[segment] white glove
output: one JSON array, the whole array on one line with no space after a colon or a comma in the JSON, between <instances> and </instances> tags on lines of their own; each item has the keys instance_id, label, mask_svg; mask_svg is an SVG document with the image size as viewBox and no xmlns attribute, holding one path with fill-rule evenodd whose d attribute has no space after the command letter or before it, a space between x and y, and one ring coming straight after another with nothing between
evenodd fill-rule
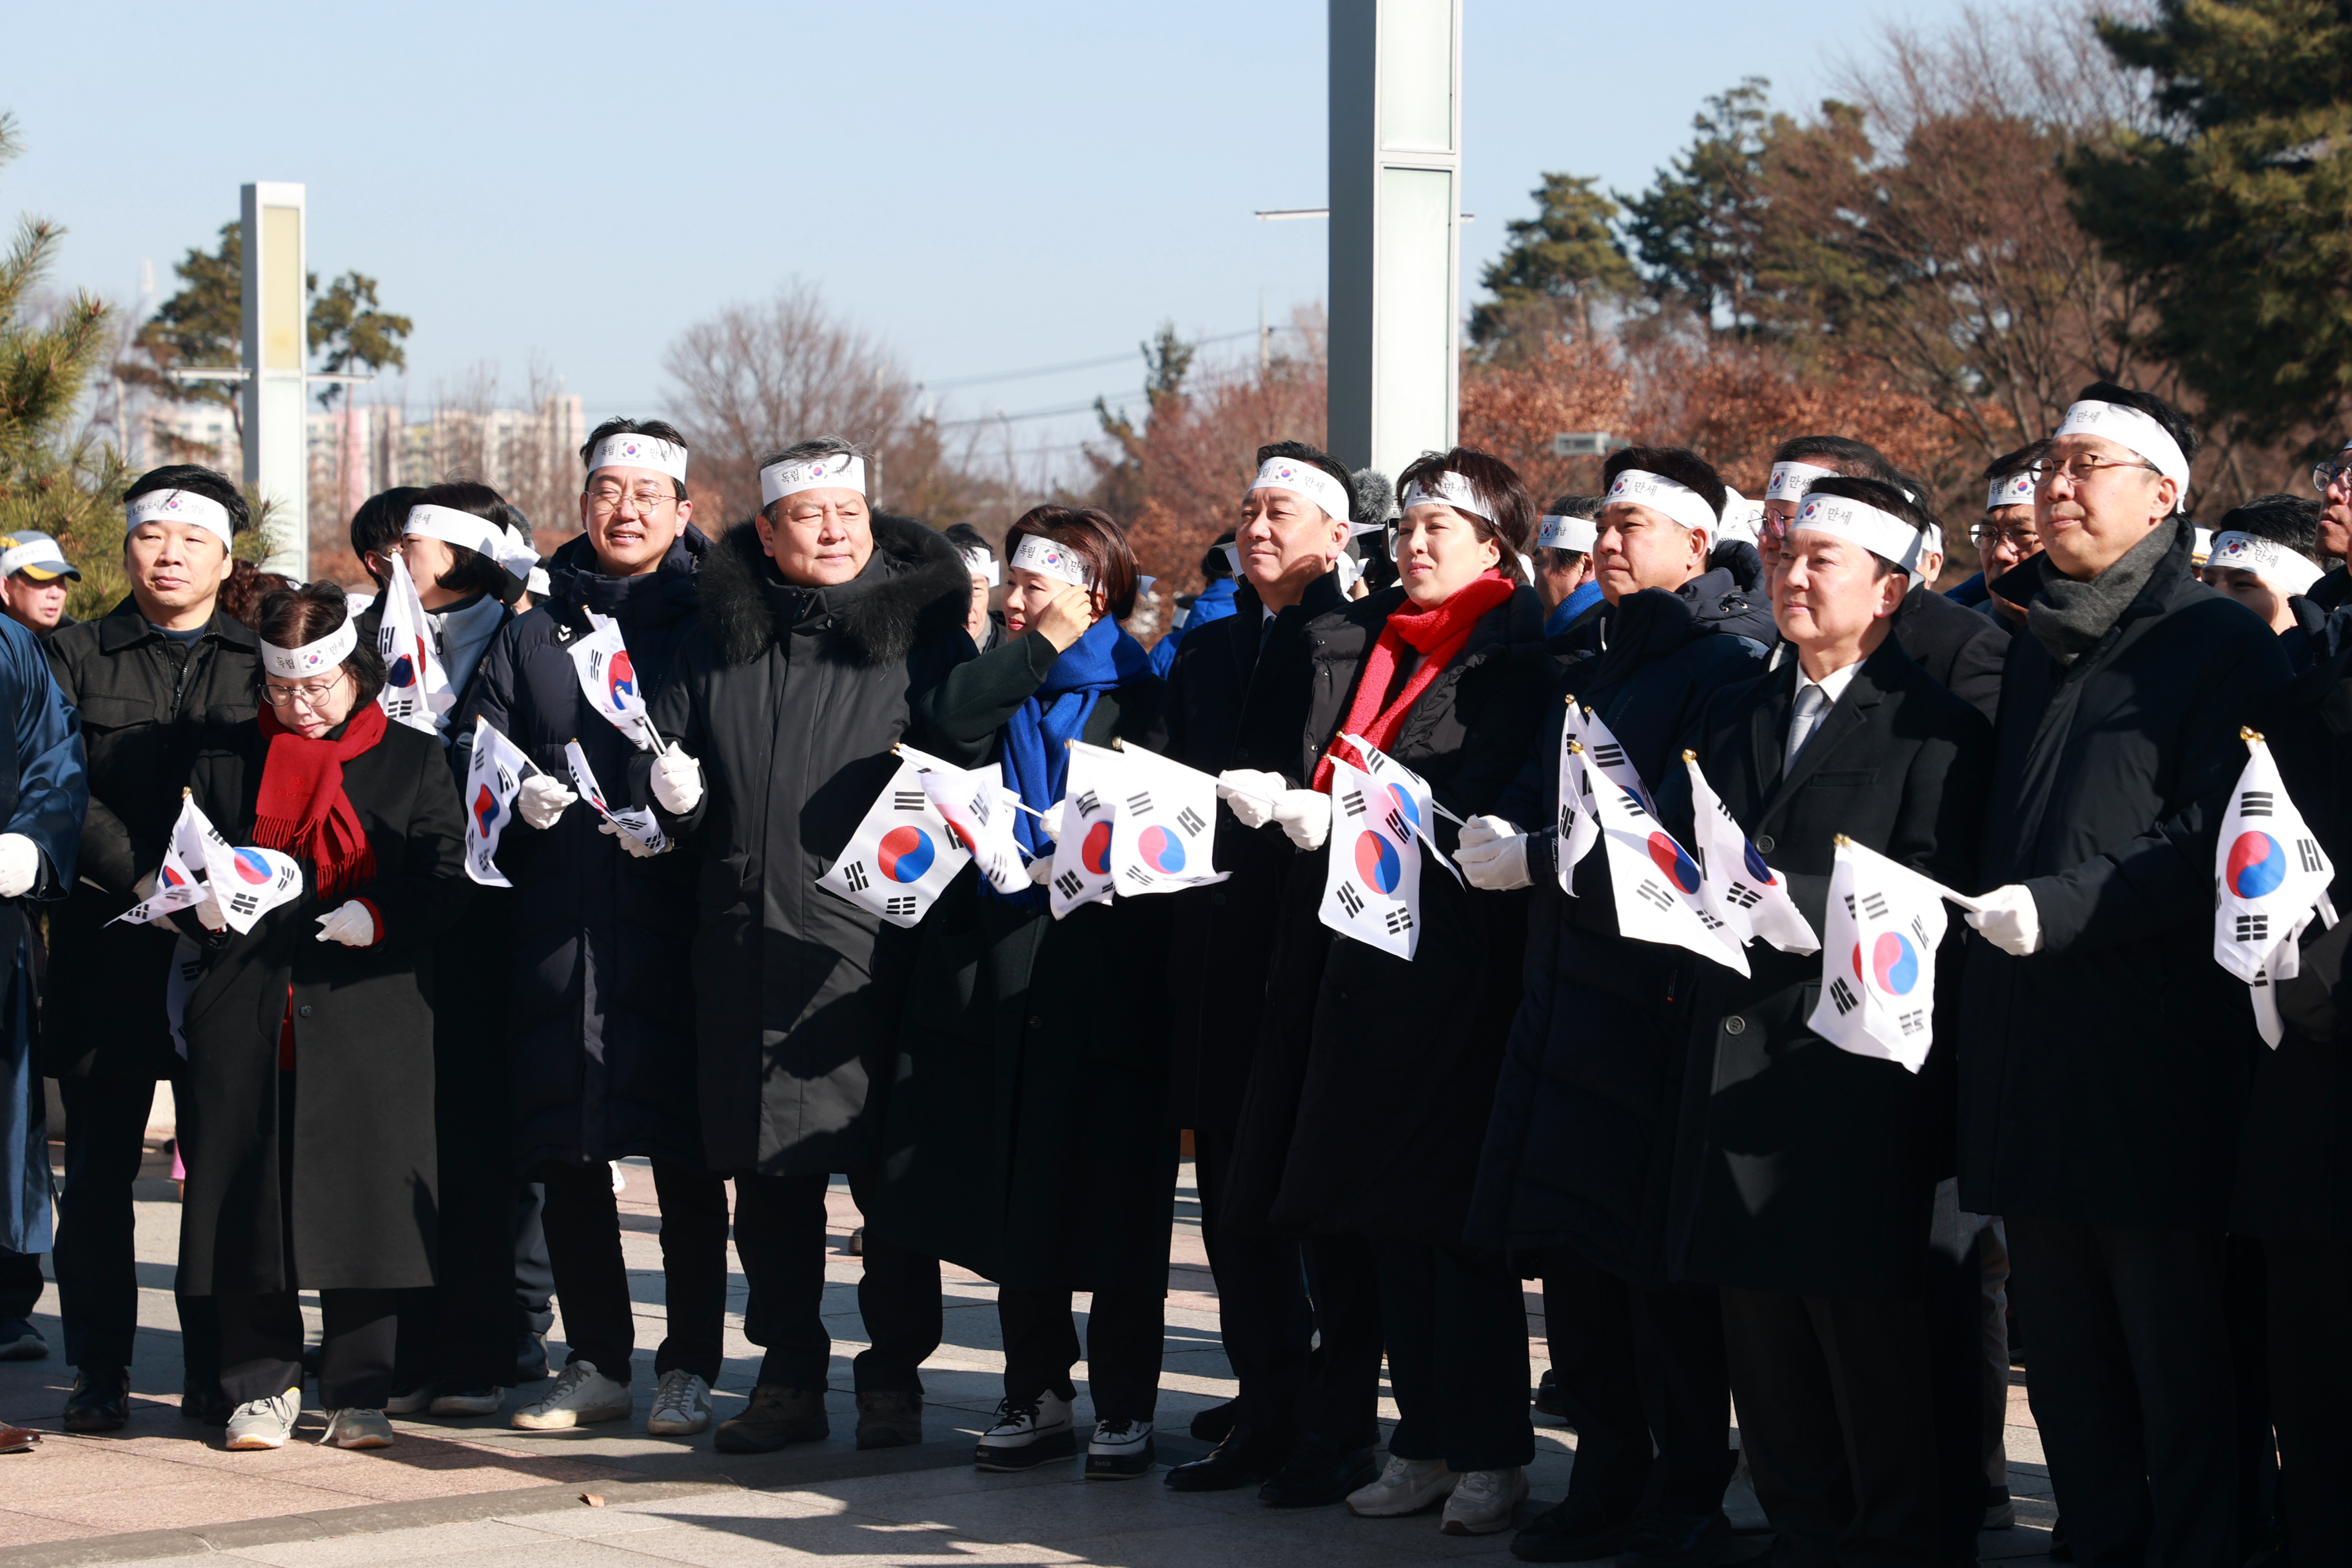
<instances>
[{"instance_id":1,"label":"white glove","mask_svg":"<svg viewBox=\"0 0 2352 1568\"><path fill-rule=\"evenodd\" d=\"M607 820L600 823L598 829L600 833L614 837L625 853L633 858L654 858L657 852L633 836L621 829L616 823Z\"/></svg>"},{"instance_id":2,"label":"white glove","mask_svg":"<svg viewBox=\"0 0 2352 1568\"><path fill-rule=\"evenodd\" d=\"M552 774L534 773L523 781L517 800L518 814L533 829L544 830L551 826L567 808L578 800L577 794Z\"/></svg>"},{"instance_id":3,"label":"white glove","mask_svg":"<svg viewBox=\"0 0 2352 1568\"><path fill-rule=\"evenodd\" d=\"M22 835L0 834L0 899L15 899L29 891L38 879L40 864L40 851L31 839Z\"/></svg>"},{"instance_id":4,"label":"white glove","mask_svg":"<svg viewBox=\"0 0 2352 1568\"><path fill-rule=\"evenodd\" d=\"M674 746L655 758L651 778L651 791L656 801L669 814L680 816L692 811L704 795L704 780L698 762Z\"/></svg>"},{"instance_id":5,"label":"white glove","mask_svg":"<svg viewBox=\"0 0 2352 1568\"><path fill-rule=\"evenodd\" d=\"M1044 886L1051 879L1054 861L1052 855L1042 855L1028 863L1026 869L1029 879L1034 885Z\"/></svg>"},{"instance_id":6,"label":"white glove","mask_svg":"<svg viewBox=\"0 0 2352 1568\"><path fill-rule=\"evenodd\" d=\"M1322 847L1328 834L1332 804L1328 795L1314 790L1283 790L1276 802L1271 818L1298 849L1311 851Z\"/></svg>"},{"instance_id":7,"label":"white glove","mask_svg":"<svg viewBox=\"0 0 2352 1568\"><path fill-rule=\"evenodd\" d=\"M316 937L319 942L334 942L350 947L362 948L372 945L376 939L375 922L365 905L355 899L347 901L327 915L318 917L320 929Z\"/></svg>"},{"instance_id":8,"label":"white glove","mask_svg":"<svg viewBox=\"0 0 2352 1568\"><path fill-rule=\"evenodd\" d=\"M1455 858L1473 886L1488 890L1509 890L1529 886L1532 882L1528 868L1528 838L1516 825L1496 816L1473 816L1460 830Z\"/></svg>"},{"instance_id":9,"label":"white glove","mask_svg":"<svg viewBox=\"0 0 2352 1568\"><path fill-rule=\"evenodd\" d=\"M225 912L217 899L209 896L194 907L194 912L201 924L209 931L219 932L229 929Z\"/></svg>"},{"instance_id":10,"label":"white glove","mask_svg":"<svg viewBox=\"0 0 2352 1568\"><path fill-rule=\"evenodd\" d=\"M1218 775L1217 793L1245 828L1256 829L1272 819L1276 801L1286 789L1285 780L1275 773L1244 769L1227 771Z\"/></svg>"},{"instance_id":11,"label":"white glove","mask_svg":"<svg viewBox=\"0 0 2352 1568\"><path fill-rule=\"evenodd\" d=\"M1982 896L1979 901L1984 906L1981 912L1969 912L1964 919L1995 946L2014 956L2029 956L2042 949L2042 936L2037 907L2030 889L2022 884L2010 884Z\"/></svg>"}]
</instances>

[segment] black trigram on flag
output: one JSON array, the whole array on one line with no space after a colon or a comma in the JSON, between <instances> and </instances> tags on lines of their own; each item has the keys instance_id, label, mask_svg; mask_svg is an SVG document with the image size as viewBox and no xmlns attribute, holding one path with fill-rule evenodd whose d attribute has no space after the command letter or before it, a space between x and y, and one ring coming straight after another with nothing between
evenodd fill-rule
<instances>
[{"instance_id":1,"label":"black trigram on flag","mask_svg":"<svg viewBox=\"0 0 2352 1568\"><path fill-rule=\"evenodd\" d=\"M969 814L982 826L986 826L990 820L990 809L985 798L976 792L968 805Z\"/></svg>"},{"instance_id":2,"label":"black trigram on flag","mask_svg":"<svg viewBox=\"0 0 2352 1568\"><path fill-rule=\"evenodd\" d=\"M892 800L894 810L904 812L919 812L923 807L926 797L924 792L919 789L894 791Z\"/></svg>"},{"instance_id":3,"label":"black trigram on flag","mask_svg":"<svg viewBox=\"0 0 2352 1568\"><path fill-rule=\"evenodd\" d=\"M2323 862L2318 847L2314 841L2308 838L2300 838L2296 842L2303 870L2306 872L2317 872L2322 869Z\"/></svg>"},{"instance_id":4,"label":"black trigram on flag","mask_svg":"<svg viewBox=\"0 0 2352 1568\"><path fill-rule=\"evenodd\" d=\"M2269 791L2247 791L2241 795L2239 805L2242 816L2269 816L2274 815L2274 795Z\"/></svg>"},{"instance_id":5,"label":"black trigram on flag","mask_svg":"<svg viewBox=\"0 0 2352 1568\"><path fill-rule=\"evenodd\" d=\"M893 916L911 915L915 912L919 900L915 896L890 897L886 903L886 912Z\"/></svg>"},{"instance_id":6,"label":"black trigram on flag","mask_svg":"<svg viewBox=\"0 0 2352 1568\"><path fill-rule=\"evenodd\" d=\"M259 900L258 894L239 891L232 894L229 902L230 910L238 915L249 915L257 908Z\"/></svg>"},{"instance_id":7,"label":"black trigram on flag","mask_svg":"<svg viewBox=\"0 0 2352 1568\"><path fill-rule=\"evenodd\" d=\"M1559 813L1559 835L1564 838L1570 835L1578 818L1578 813L1570 806L1563 802Z\"/></svg>"},{"instance_id":8,"label":"black trigram on flag","mask_svg":"<svg viewBox=\"0 0 2352 1568\"><path fill-rule=\"evenodd\" d=\"M1923 918L1915 914L1910 929L1917 944L1924 951L1933 945Z\"/></svg>"},{"instance_id":9,"label":"black trigram on flag","mask_svg":"<svg viewBox=\"0 0 2352 1568\"><path fill-rule=\"evenodd\" d=\"M1733 883L1725 894L1727 900L1743 909L1751 909L1760 902L1761 894L1743 881Z\"/></svg>"},{"instance_id":10,"label":"black trigram on flag","mask_svg":"<svg viewBox=\"0 0 2352 1568\"><path fill-rule=\"evenodd\" d=\"M1592 748L1592 754L1596 763L1604 769L1612 769L1623 764L1627 757L1621 746L1612 742L1601 744Z\"/></svg>"},{"instance_id":11,"label":"black trigram on flag","mask_svg":"<svg viewBox=\"0 0 2352 1568\"><path fill-rule=\"evenodd\" d=\"M184 962L179 965L180 976L184 983L193 984L200 976L204 967L204 961L202 956Z\"/></svg>"},{"instance_id":12,"label":"black trigram on flag","mask_svg":"<svg viewBox=\"0 0 2352 1568\"><path fill-rule=\"evenodd\" d=\"M1205 826L1204 820L1188 805L1178 814L1176 821L1188 837L1197 837Z\"/></svg>"},{"instance_id":13,"label":"black trigram on flag","mask_svg":"<svg viewBox=\"0 0 2352 1568\"><path fill-rule=\"evenodd\" d=\"M1863 909L1874 920L1885 920L1889 911L1887 903L1882 895L1874 892L1863 898Z\"/></svg>"},{"instance_id":14,"label":"black trigram on flag","mask_svg":"<svg viewBox=\"0 0 2352 1568\"><path fill-rule=\"evenodd\" d=\"M869 876L861 860L852 863L844 869L844 879L852 891L863 891L869 884Z\"/></svg>"},{"instance_id":15,"label":"black trigram on flag","mask_svg":"<svg viewBox=\"0 0 2352 1568\"><path fill-rule=\"evenodd\" d=\"M1843 895L1843 900L1849 919L1853 919L1855 914L1855 901L1852 894Z\"/></svg>"},{"instance_id":16,"label":"black trigram on flag","mask_svg":"<svg viewBox=\"0 0 2352 1568\"><path fill-rule=\"evenodd\" d=\"M1055 888L1066 900L1076 897L1085 883L1077 871L1073 870L1064 873L1055 880Z\"/></svg>"},{"instance_id":17,"label":"black trigram on flag","mask_svg":"<svg viewBox=\"0 0 2352 1568\"><path fill-rule=\"evenodd\" d=\"M1410 832L1401 814L1391 807L1381 819L1391 837L1402 844L1410 842Z\"/></svg>"},{"instance_id":18,"label":"black trigram on flag","mask_svg":"<svg viewBox=\"0 0 2352 1568\"><path fill-rule=\"evenodd\" d=\"M1898 1026L1903 1035L1906 1037L1925 1030L1927 1026L1926 1009L1916 1009L1897 1015Z\"/></svg>"},{"instance_id":19,"label":"black trigram on flag","mask_svg":"<svg viewBox=\"0 0 2352 1568\"><path fill-rule=\"evenodd\" d=\"M1124 876L1132 882L1139 886L1149 887L1153 879L1151 874L1140 867L1130 864L1124 868Z\"/></svg>"},{"instance_id":20,"label":"black trigram on flag","mask_svg":"<svg viewBox=\"0 0 2352 1568\"><path fill-rule=\"evenodd\" d=\"M1082 816L1091 816L1100 809L1100 802L1098 797L1093 791L1086 791L1076 797L1075 803Z\"/></svg>"},{"instance_id":21,"label":"black trigram on flag","mask_svg":"<svg viewBox=\"0 0 2352 1568\"><path fill-rule=\"evenodd\" d=\"M1629 813L1637 816L1646 815L1646 810L1637 794L1631 788L1622 790L1622 803Z\"/></svg>"},{"instance_id":22,"label":"black trigram on flag","mask_svg":"<svg viewBox=\"0 0 2352 1568\"><path fill-rule=\"evenodd\" d=\"M1353 816L1362 815L1367 808L1363 796L1360 791L1351 789L1341 798L1342 808L1347 815Z\"/></svg>"},{"instance_id":23,"label":"black trigram on flag","mask_svg":"<svg viewBox=\"0 0 2352 1568\"><path fill-rule=\"evenodd\" d=\"M517 788L509 769L502 764L497 764L494 769L499 793L503 795L510 794Z\"/></svg>"},{"instance_id":24,"label":"black trigram on flag","mask_svg":"<svg viewBox=\"0 0 2352 1568\"><path fill-rule=\"evenodd\" d=\"M1662 911L1672 909L1674 900L1659 883L1653 879L1645 879L1635 889L1636 896L1651 902Z\"/></svg>"},{"instance_id":25,"label":"black trigram on flag","mask_svg":"<svg viewBox=\"0 0 2352 1568\"><path fill-rule=\"evenodd\" d=\"M1839 1016L1843 1017L1859 1005L1859 998L1843 976L1833 980L1829 988L1831 999Z\"/></svg>"},{"instance_id":26,"label":"black trigram on flag","mask_svg":"<svg viewBox=\"0 0 2352 1568\"><path fill-rule=\"evenodd\" d=\"M1727 922L1702 909L1696 911L1703 925L1710 931L1721 929Z\"/></svg>"},{"instance_id":27,"label":"black trigram on flag","mask_svg":"<svg viewBox=\"0 0 2352 1568\"><path fill-rule=\"evenodd\" d=\"M1412 922L1411 914L1402 908L1395 908L1388 911L1385 917L1385 923L1388 932L1392 935L1402 934L1412 928Z\"/></svg>"},{"instance_id":28,"label":"black trigram on flag","mask_svg":"<svg viewBox=\"0 0 2352 1568\"><path fill-rule=\"evenodd\" d=\"M2258 914L2249 915L2242 914L2236 917L2234 940L2242 944L2260 940L2266 940L2269 923L2267 916Z\"/></svg>"},{"instance_id":29,"label":"black trigram on flag","mask_svg":"<svg viewBox=\"0 0 2352 1568\"><path fill-rule=\"evenodd\" d=\"M1151 800L1147 791L1127 797L1127 808L1132 814L1138 816L1149 815L1151 805Z\"/></svg>"},{"instance_id":30,"label":"black trigram on flag","mask_svg":"<svg viewBox=\"0 0 2352 1568\"><path fill-rule=\"evenodd\" d=\"M1366 901L1351 884L1341 882L1337 890L1338 899L1350 918L1359 915L1365 906Z\"/></svg>"}]
</instances>

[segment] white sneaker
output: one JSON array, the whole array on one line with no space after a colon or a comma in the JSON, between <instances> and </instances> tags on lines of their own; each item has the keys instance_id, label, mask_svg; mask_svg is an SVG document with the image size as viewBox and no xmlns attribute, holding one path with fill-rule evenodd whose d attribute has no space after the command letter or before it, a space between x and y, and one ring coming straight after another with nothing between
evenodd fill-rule
<instances>
[{"instance_id":1,"label":"white sneaker","mask_svg":"<svg viewBox=\"0 0 2352 1568\"><path fill-rule=\"evenodd\" d=\"M450 1390L435 1394L429 1407L429 1414L437 1416L477 1415L496 1414L502 1409L506 1390L497 1385L479 1388ZM390 1414L400 1413L386 1407Z\"/></svg>"},{"instance_id":2,"label":"white sneaker","mask_svg":"<svg viewBox=\"0 0 2352 1568\"><path fill-rule=\"evenodd\" d=\"M975 1450L975 1468L992 1471L1020 1471L1052 1458L1072 1456L1076 1448L1071 1402L1047 1391L1033 1401L1017 1403L1009 1397L1000 1402L992 1426L981 1437Z\"/></svg>"},{"instance_id":3,"label":"white sneaker","mask_svg":"<svg viewBox=\"0 0 2352 1568\"><path fill-rule=\"evenodd\" d=\"M511 1427L530 1430L565 1429L583 1425L626 1419L633 1409L628 1386L603 1375L589 1360L575 1360L564 1367L549 1393L541 1399L515 1412L510 1420Z\"/></svg>"},{"instance_id":4,"label":"white sneaker","mask_svg":"<svg viewBox=\"0 0 2352 1568\"><path fill-rule=\"evenodd\" d=\"M1450 1494L1458 1479L1441 1460L1414 1460L1391 1456L1379 1479L1349 1494L1345 1500L1350 1513L1360 1517L1400 1517L1419 1511Z\"/></svg>"},{"instance_id":5,"label":"white sneaker","mask_svg":"<svg viewBox=\"0 0 2352 1568\"><path fill-rule=\"evenodd\" d=\"M232 1450L254 1450L280 1448L289 1438L300 1411L300 1391L298 1386L274 1397L247 1402L237 1406L227 1423L226 1447Z\"/></svg>"},{"instance_id":6,"label":"white sneaker","mask_svg":"<svg viewBox=\"0 0 2352 1568\"><path fill-rule=\"evenodd\" d=\"M653 1400L646 1428L650 1435L686 1436L701 1433L710 1422L709 1386L702 1377L683 1368L675 1368L663 1374Z\"/></svg>"},{"instance_id":7,"label":"white sneaker","mask_svg":"<svg viewBox=\"0 0 2352 1568\"><path fill-rule=\"evenodd\" d=\"M1129 1421L1098 1421L1089 1445L1085 1472L1086 1479L1130 1479L1148 1473L1156 1458L1151 1423Z\"/></svg>"},{"instance_id":8,"label":"white sneaker","mask_svg":"<svg viewBox=\"0 0 2352 1568\"><path fill-rule=\"evenodd\" d=\"M383 1411L360 1408L347 1408L328 1412L326 1429L319 1439L319 1444L347 1449L370 1449L386 1447L394 1441L394 1433Z\"/></svg>"},{"instance_id":9,"label":"white sneaker","mask_svg":"<svg viewBox=\"0 0 2352 1568\"><path fill-rule=\"evenodd\" d=\"M411 1415L425 1413L435 1404L436 1393L433 1385L428 1382L404 1391L396 1391L389 1396L383 1408L386 1415Z\"/></svg>"},{"instance_id":10,"label":"white sneaker","mask_svg":"<svg viewBox=\"0 0 2352 1568\"><path fill-rule=\"evenodd\" d=\"M1451 1535L1485 1535L1510 1528L1517 1505L1527 1497L1528 1489L1523 1467L1462 1472L1443 1510L1440 1531Z\"/></svg>"}]
</instances>

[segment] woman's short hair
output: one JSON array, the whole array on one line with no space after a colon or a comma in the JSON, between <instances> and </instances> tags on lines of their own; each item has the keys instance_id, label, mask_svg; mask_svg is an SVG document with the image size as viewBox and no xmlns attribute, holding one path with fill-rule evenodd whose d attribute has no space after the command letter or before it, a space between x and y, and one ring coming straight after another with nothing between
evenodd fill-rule
<instances>
[{"instance_id":1,"label":"woman's short hair","mask_svg":"<svg viewBox=\"0 0 2352 1568\"><path fill-rule=\"evenodd\" d=\"M350 617L349 598L338 585L321 581L274 591L262 597L255 628L262 641L289 650L314 643L337 630ZM353 710L375 700L386 683L386 666L373 641L362 635L340 667L352 674L359 689ZM257 664L256 682L266 685L266 677Z\"/></svg>"},{"instance_id":2,"label":"woman's short hair","mask_svg":"<svg viewBox=\"0 0 2352 1568\"><path fill-rule=\"evenodd\" d=\"M1009 563L1024 534L1036 534L1079 555L1106 598L1106 614L1114 620L1124 621L1133 611L1139 570L1123 532L1108 514L1096 508L1075 509L1044 504L1029 510L1013 524L1006 536L1004 556Z\"/></svg>"},{"instance_id":3,"label":"woman's short hair","mask_svg":"<svg viewBox=\"0 0 2352 1568\"><path fill-rule=\"evenodd\" d=\"M1460 474L1494 513L1492 521L1465 511L1480 539L1493 539L1502 547L1498 567L1510 581L1524 583L1528 577L1523 563L1534 541L1539 514L1531 494L1515 468L1502 459L1477 448L1457 446L1444 453L1427 452L1402 470L1394 487L1400 504L1410 487L1418 481L1434 484L1439 475L1449 471Z\"/></svg>"},{"instance_id":4,"label":"woman's short hair","mask_svg":"<svg viewBox=\"0 0 2352 1568\"><path fill-rule=\"evenodd\" d=\"M467 513L500 528L506 527L508 505L492 487L473 481L459 480L438 483L415 493L410 500L409 507L433 505ZM512 582L497 562L467 547L444 542L454 562L436 581L436 587L467 595L484 594L502 598ZM404 529L407 512L401 513Z\"/></svg>"}]
</instances>

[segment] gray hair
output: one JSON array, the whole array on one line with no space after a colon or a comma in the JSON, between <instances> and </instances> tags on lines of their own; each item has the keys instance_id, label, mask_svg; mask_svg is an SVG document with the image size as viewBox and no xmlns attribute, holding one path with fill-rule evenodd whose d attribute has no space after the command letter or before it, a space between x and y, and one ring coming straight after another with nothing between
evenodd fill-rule
<instances>
[{"instance_id":1,"label":"gray hair","mask_svg":"<svg viewBox=\"0 0 2352 1568\"><path fill-rule=\"evenodd\" d=\"M760 458L755 469L761 470L779 464L798 463L833 455L858 458L865 463L870 477L876 466L874 454L863 446L836 436L821 436L799 441ZM767 516L776 503L769 503L761 509L761 515Z\"/></svg>"}]
</instances>

